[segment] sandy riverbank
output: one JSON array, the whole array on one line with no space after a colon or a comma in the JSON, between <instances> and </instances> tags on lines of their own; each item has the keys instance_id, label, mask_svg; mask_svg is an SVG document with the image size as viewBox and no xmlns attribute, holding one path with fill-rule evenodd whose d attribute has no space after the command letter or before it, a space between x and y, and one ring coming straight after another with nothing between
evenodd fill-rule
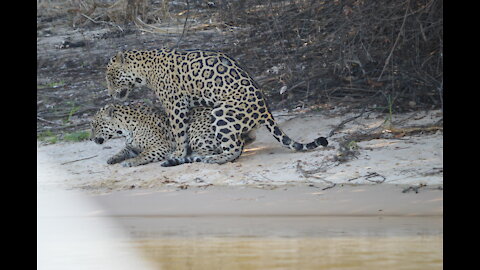
<instances>
[{"instance_id":1,"label":"sandy riverbank","mask_svg":"<svg viewBox=\"0 0 480 270\"><path fill-rule=\"evenodd\" d=\"M114 165L105 164L107 159L121 149L124 143L123 139L114 139L101 146L89 141L70 143L63 142L51 145L37 144L37 161L38 169L48 180L39 185L39 189L46 189L50 186L61 186L66 189L73 189L98 194L124 190L161 190L167 188L185 189L193 187L230 186L253 187L271 189L284 186L312 186L324 188L363 184L371 185L390 184L419 186L430 185L443 185L443 135L441 131L433 133L375 139L356 142L355 146L358 151L356 156L345 162L338 162L339 144L346 135L367 131L383 125L386 115L370 113L348 123L340 130L329 138L330 146L307 152L294 152L284 148L263 128L258 129L255 142L249 145L238 161L221 165L197 163L165 168L156 163L130 168L125 168L118 164ZM320 136L325 136L342 121L356 115L353 113L342 115L315 113L282 115L281 111L276 117L281 126L289 136L299 141L306 142ZM393 121L397 128L434 124L442 117L441 110L394 115Z\"/></svg>"},{"instance_id":2,"label":"sandy riverbank","mask_svg":"<svg viewBox=\"0 0 480 270\"><path fill-rule=\"evenodd\" d=\"M247 147L241 158L234 162L222 165L197 163L165 168L156 163L130 168L106 164L106 160L120 149L124 143L122 139L115 139L101 146L89 141L74 143L60 143L49 145L38 144L37 153L38 191L47 193L53 189L73 190L92 195L105 206L105 210L118 215L433 215L443 215L443 134L439 131L435 133L361 141L357 143L358 154L349 161L338 162L339 142L346 135L380 126L385 120L385 115L368 114L348 123L329 139L330 146L309 152L293 152L281 147L265 129L258 129L256 141ZM320 135L327 135L332 128L355 114L334 116L321 114L293 115L283 116L277 113L277 118L288 135L300 141L308 141ZM394 121L398 127L427 125L436 122L442 116L440 111L432 111L395 115Z\"/></svg>"},{"instance_id":3,"label":"sandy riverbank","mask_svg":"<svg viewBox=\"0 0 480 270\"><path fill-rule=\"evenodd\" d=\"M356 156L348 161L338 162L339 144L344 136L382 126L386 115L368 114L348 123L330 138L330 146L309 152L297 153L284 149L262 128L257 133L257 139L236 162L222 165L196 163L169 168L162 168L158 163L132 168L106 164L106 160L123 146L123 141L118 139L101 146L91 142L65 143L50 145L37 144L37 225L39 250L37 263L47 269L64 269L68 265L81 269L95 265L100 269L110 268L121 269L212 269L231 261L230 269L276 269L278 262L290 269L331 269L332 265L349 267L355 264L355 269L414 268L435 269L442 266L443 204L443 136L441 131L358 141ZM284 130L293 138L303 141L326 135L341 122L355 115L324 115L318 113L298 116L276 116ZM435 124L442 116L439 111L395 115L396 128Z\"/></svg>"}]
</instances>

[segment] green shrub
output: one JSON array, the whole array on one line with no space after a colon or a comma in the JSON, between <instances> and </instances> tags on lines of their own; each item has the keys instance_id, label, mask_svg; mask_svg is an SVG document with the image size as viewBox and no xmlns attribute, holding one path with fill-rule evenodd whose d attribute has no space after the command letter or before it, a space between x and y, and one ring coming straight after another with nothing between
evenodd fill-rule
<instances>
[{"instance_id":1,"label":"green shrub","mask_svg":"<svg viewBox=\"0 0 480 270\"><path fill-rule=\"evenodd\" d=\"M75 142L82 141L89 139L90 135L91 134L87 131L78 131L76 132L64 134L63 139L65 141Z\"/></svg>"}]
</instances>

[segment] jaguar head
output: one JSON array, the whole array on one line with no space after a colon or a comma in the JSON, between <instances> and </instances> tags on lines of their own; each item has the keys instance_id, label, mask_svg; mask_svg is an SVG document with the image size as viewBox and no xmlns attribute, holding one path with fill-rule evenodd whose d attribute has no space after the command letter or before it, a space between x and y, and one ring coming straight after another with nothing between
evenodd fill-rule
<instances>
[{"instance_id":1,"label":"jaguar head","mask_svg":"<svg viewBox=\"0 0 480 270\"><path fill-rule=\"evenodd\" d=\"M112 57L107 65L106 74L107 90L109 95L116 99L116 100L125 101L128 97L131 91L135 86L144 85L144 81L139 75L138 77L136 73L129 62L128 58L125 57L125 53L119 51L116 56Z\"/></svg>"},{"instance_id":2,"label":"jaguar head","mask_svg":"<svg viewBox=\"0 0 480 270\"><path fill-rule=\"evenodd\" d=\"M96 113L92 119L90 123L91 127L91 133L90 140L98 144L102 144L115 136L122 136L123 132L118 122L114 120L115 107L112 105L107 105Z\"/></svg>"}]
</instances>

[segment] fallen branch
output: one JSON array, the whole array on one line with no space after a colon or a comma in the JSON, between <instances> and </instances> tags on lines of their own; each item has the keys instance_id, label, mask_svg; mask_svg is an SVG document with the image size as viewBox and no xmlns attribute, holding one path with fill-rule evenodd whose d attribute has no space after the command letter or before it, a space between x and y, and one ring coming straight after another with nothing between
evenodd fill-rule
<instances>
[{"instance_id":1,"label":"fallen branch","mask_svg":"<svg viewBox=\"0 0 480 270\"><path fill-rule=\"evenodd\" d=\"M345 124L354 120L362 116L364 113L366 109L364 106L360 114L357 115L347 119L341 122L341 123L331 130L327 137L329 137L333 136L335 132L342 128Z\"/></svg>"},{"instance_id":2,"label":"fallen branch","mask_svg":"<svg viewBox=\"0 0 480 270\"><path fill-rule=\"evenodd\" d=\"M90 159L98 156L99 155L96 155L89 157L75 160L62 163L60 164L63 165L76 162L79 161Z\"/></svg>"},{"instance_id":3,"label":"fallen branch","mask_svg":"<svg viewBox=\"0 0 480 270\"><path fill-rule=\"evenodd\" d=\"M415 193L418 193L418 190L423 187L426 187L427 185L422 183L417 186L409 186L409 187L404 189L403 191L402 189L402 193L406 193L411 191L415 191Z\"/></svg>"},{"instance_id":4,"label":"fallen branch","mask_svg":"<svg viewBox=\"0 0 480 270\"><path fill-rule=\"evenodd\" d=\"M346 181L350 182L358 179L363 178L367 181L372 182L379 184L385 182L386 178L386 177L375 172L362 176L358 176L353 178L351 178ZM375 177L380 177L383 179L379 180L370 180L370 178L374 178Z\"/></svg>"},{"instance_id":5,"label":"fallen branch","mask_svg":"<svg viewBox=\"0 0 480 270\"><path fill-rule=\"evenodd\" d=\"M37 116L37 120L50 124L55 125L59 125L57 123L50 121L47 120Z\"/></svg>"},{"instance_id":6,"label":"fallen branch","mask_svg":"<svg viewBox=\"0 0 480 270\"><path fill-rule=\"evenodd\" d=\"M393 128L386 130L382 131L382 133L392 133L396 139L397 138L423 132L432 132L443 131L443 126L438 126L434 125L432 126L416 126L401 128Z\"/></svg>"},{"instance_id":7,"label":"fallen branch","mask_svg":"<svg viewBox=\"0 0 480 270\"><path fill-rule=\"evenodd\" d=\"M81 15L96 24L106 24L112 26L117 27L123 32L124 30L118 25L111 22L101 21L97 21L82 13L79 15Z\"/></svg>"},{"instance_id":8,"label":"fallen branch","mask_svg":"<svg viewBox=\"0 0 480 270\"><path fill-rule=\"evenodd\" d=\"M441 130L443 130L443 126L438 126L432 125L434 126L417 126L401 128L395 128L385 129L374 133L368 134L354 134L347 136L346 142L356 141L355 142L374 140L372 139L390 139L392 138L397 139L401 137L412 135L417 133L426 132L430 132L432 133ZM392 135L386 135L390 133Z\"/></svg>"},{"instance_id":9,"label":"fallen branch","mask_svg":"<svg viewBox=\"0 0 480 270\"><path fill-rule=\"evenodd\" d=\"M383 183L384 181L385 183L386 177L375 172L371 173L367 174L369 175L364 176L365 180L379 184ZM374 178L375 177L380 177L383 179L379 180L370 180L370 178Z\"/></svg>"},{"instance_id":10,"label":"fallen branch","mask_svg":"<svg viewBox=\"0 0 480 270\"><path fill-rule=\"evenodd\" d=\"M303 169L300 164L301 161L299 160L298 159L296 168L298 172L300 172L305 178L309 178L312 177L320 180L330 185L322 189L323 190L329 189L335 187L336 185L336 183L329 181L317 176L313 175L313 174L324 171L327 169L323 167L325 166L321 166L318 168L313 170L309 170L309 171Z\"/></svg>"},{"instance_id":11,"label":"fallen branch","mask_svg":"<svg viewBox=\"0 0 480 270\"><path fill-rule=\"evenodd\" d=\"M213 28L224 28L229 27L228 25L222 22L220 23L210 23L206 24L206 23L195 26L189 28L190 31L198 31L207 30Z\"/></svg>"},{"instance_id":12,"label":"fallen branch","mask_svg":"<svg viewBox=\"0 0 480 270\"><path fill-rule=\"evenodd\" d=\"M362 133L360 134L356 133L349 135L344 136L339 144L339 152L335 158L335 161L342 163L351 160L352 158L356 158L359 153L357 145L359 141L360 142L368 141L378 139L396 139L400 140L401 137L408 136L418 133L425 132L436 132L439 130L443 130L442 126L432 125L434 126L419 126L400 128L382 129L378 131L371 133ZM375 128L376 131L379 128Z\"/></svg>"},{"instance_id":13,"label":"fallen branch","mask_svg":"<svg viewBox=\"0 0 480 270\"><path fill-rule=\"evenodd\" d=\"M160 33L164 34L169 32L160 28L150 25L144 22L138 17L137 16L134 20L134 23L140 31L142 31L151 33L156 34L156 33ZM148 28L150 29L147 29Z\"/></svg>"}]
</instances>

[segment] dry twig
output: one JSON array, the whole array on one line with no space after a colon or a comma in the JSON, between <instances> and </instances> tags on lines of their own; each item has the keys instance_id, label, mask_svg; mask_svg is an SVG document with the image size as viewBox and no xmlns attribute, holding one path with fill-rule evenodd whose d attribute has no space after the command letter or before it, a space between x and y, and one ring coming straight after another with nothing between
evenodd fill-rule
<instances>
[{"instance_id":1,"label":"dry twig","mask_svg":"<svg viewBox=\"0 0 480 270\"><path fill-rule=\"evenodd\" d=\"M400 37L402 34L403 33L406 20L409 9L410 4L410 0L408 0L406 4L407 7L406 8L405 13L402 24L400 28L399 32L395 41L390 52L385 61L385 63L381 72L377 80L378 81L380 81L383 74L386 68L390 61L391 56L393 55L393 51L394 51L400 39Z\"/></svg>"},{"instance_id":2,"label":"dry twig","mask_svg":"<svg viewBox=\"0 0 480 270\"><path fill-rule=\"evenodd\" d=\"M299 160L298 159L296 168L298 172L299 172L306 178L315 178L320 180L330 185L326 187L321 190L324 190L335 187L336 185L336 183L326 180L320 177L313 175L319 172L322 172L326 170L325 166L323 166L324 164L318 168L313 170L304 170L300 164L302 162Z\"/></svg>"},{"instance_id":3,"label":"dry twig","mask_svg":"<svg viewBox=\"0 0 480 270\"><path fill-rule=\"evenodd\" d=\"M47 120L37 116L37 120L50 124L55 125L57 125L57 123L50 121Z\"/></svg>"},{"instance_id":4,"label":"dry twig","mask_svg":"<svg viewBox=\"0 0 480 270\"><path fill-rule=\"evenodd\" d=\"M363 107L362 111L357 115L344 120L338 125L332 129L328 135L328 137L329 137L333 136L335 132L342 128L345 124L354 120L362 116L364 113L366 109L366 107Z\"/></svg>"},{"instance_id":5,"label":"dry twig","mask_svg":"<svg viewBox=\"0 0 480 270\"><path fill-rule=\"evenodd\" d=\"M181 35L176 44L177 49L179 45L179 44L184 36L186 29L187 22L189 17L190 9L189 2L190 1L186 0L187 6L187 11L183 27L183 30Z\"/></svg>"},{"instance_id":6,"label":"dry twig","mask_svg":"<svg viewBox=\"0 0 480 270\"><path fill-rule=\"evenodd\" d=\"M82 16L88 19L94 23L97 24L101 24L99 23L105 24L119 28L119 30L123 32L124 30L118 25L112 22L101 21L97 21L82 13L81 12L81 16Z\"/></svg>"},{"instance_id":7,"label":"dry twig","mask_svg":"<svg viewBox=\"0 0 480 270\"><path fill-rule=\"evenodd\" d=\"M99 155L95 155L93 156L84 158L70 161L62 163L60 164L63 165L68 164L76 162L85 160L97 157Z\"/></svg>"}]
</instances>

